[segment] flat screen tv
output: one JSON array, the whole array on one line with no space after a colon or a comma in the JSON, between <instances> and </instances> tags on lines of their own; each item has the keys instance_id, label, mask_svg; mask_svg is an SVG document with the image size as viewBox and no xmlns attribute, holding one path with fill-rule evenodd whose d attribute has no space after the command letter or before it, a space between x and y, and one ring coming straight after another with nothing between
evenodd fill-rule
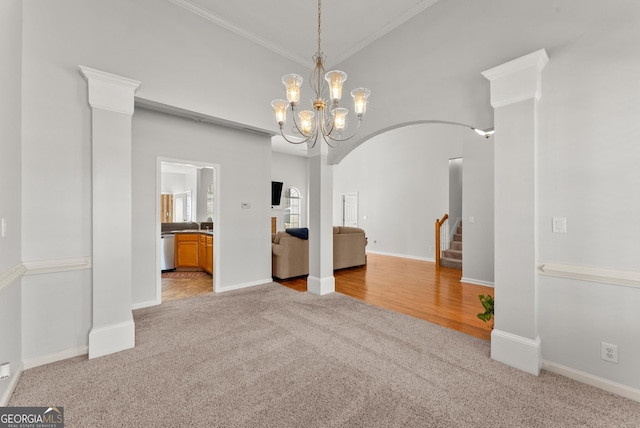
<instances>
[{"instance_id":1,"label":"flat screen tv","mask_svg":"<svg viewBox=\"0 0 640 428\"><path fill-rule=\"evenodd\" d=\"M272 195L271 204L272 206L276 206L280 205L281 201L281 197L283 185L283 182L272 181Z\"/></svg>"}]
</instances>

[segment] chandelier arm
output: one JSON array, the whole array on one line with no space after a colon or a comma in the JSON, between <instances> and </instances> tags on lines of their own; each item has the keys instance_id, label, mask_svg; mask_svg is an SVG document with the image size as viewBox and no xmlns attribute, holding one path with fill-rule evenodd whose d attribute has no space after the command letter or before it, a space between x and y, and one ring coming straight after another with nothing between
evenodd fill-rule
<instances>
[{"instance_id":1,"label":"chandelier arm","mask_svg":"<svg viewBox=\"0 0 640 428\"><path fill-rule=\"evenodd\" d=\"M331 138L329 135L322 133L323 139L328 146L332 148L336 148L338 146L337 142L342 140L338 140ZM330 142L332 141L336 141L336 143L335 145Z\"/></svg>"},{"instance_id":2,"label":"chandelier arm","mask_svg":"<svg viewBox=\"0 0 640 428\"><path fill-rule=\"evenodd\" d=\"M283 137L286 142L293 144L300 144L307 143L309 140L309 138L306 139L301 141L294 141L287 138L283 131L283 126L281 126L280 129L281 136Z\"/></svg>"},{"instance_id":3,"label":"chandelier arm","mask_svg":"<svg viewBox=\"0 0 640 428\"><path fill-rule=\"evenodd\" d=\"M347 137L341 138L335 138L332 136L333 132L333 130L327 134L326 135L325 142L327 138L333 141L339 142L348 140L355 136L359 129L362 121L361 118L358 118L357 123L356 129L354 130L352 134Z\"/></svg>"}]
</instances>

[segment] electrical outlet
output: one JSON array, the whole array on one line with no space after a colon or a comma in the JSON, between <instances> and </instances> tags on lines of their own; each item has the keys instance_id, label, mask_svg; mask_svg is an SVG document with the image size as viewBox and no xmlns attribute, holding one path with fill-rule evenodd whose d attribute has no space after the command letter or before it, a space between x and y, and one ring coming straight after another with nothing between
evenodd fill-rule
<instances>
[{"instance_id":1,"label":"electrical outlet","mask_svg":"<svg viewBox=\"0 0 640 428\"><path fill-rule=\"evenodd\" d=\"M618 363L618 347L617 345L601 342L601 360L608 361L614 363Z\"/></svg>"}]
</instances>

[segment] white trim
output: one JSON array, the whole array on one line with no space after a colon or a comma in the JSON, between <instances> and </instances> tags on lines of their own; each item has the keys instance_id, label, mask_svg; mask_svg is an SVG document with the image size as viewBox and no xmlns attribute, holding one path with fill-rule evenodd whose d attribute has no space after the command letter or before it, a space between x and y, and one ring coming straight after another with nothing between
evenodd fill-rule
<instances>
[{"instance_id":1,"label":"white trim","mask_svg":"<svg viewBox=\"0 0 640 428\"><path fill-rule=\"evenodd\" d=\"M127 321L120 323L98 328L92 328L89 334L89 359L95 358L124 350L133 348L135 345L135 325L132 319Z\"/></svg>"},{"instance_id":2,"label":"white trim","mask_svg":"<svg viewBox=\"0 0 640 428\"><path fill-rule=\"evenodd\" d=\"M54 353L33 358L24 360L23 364L25 370L44 365L63 360L87 354L88 352L88 346L86 345L68 349Z\"/></svg>"},{"instance_id":3,"label":"white trim","mask_svg":"<svg viewBox=\"0 0 640 428\"><path fill-rule=\"evenodd\" d=\"M267 41L262 37L232 23L194 4L189 0L168 0L171 2L238 35L274 52L299 64L310 69L310 61L308 57L301 57L278 45ZM436 3L436 0L421 0L413 7L395 19L387 23L351 47L343 53L334 58L331 62L324 63L328 71L333 65L338 64L399 26Z\"/></svg>"},{"instance_id":4,"label":"white trim","mask_svg":"<svg viewBox=\"0 0 640 428\"><path fill-rule=\"evenodd\" d=\"M493 328L491 335L491 358L518 369L537 376L539 373L542 365L541 348L541 341L539 337L535 339L531 339Z\"/></svg>"},{"instance_id":5,"label":"white trim","mask_svg":"<svg viewBox=\"0 0 640 428\"><path fill-rule=\"evenodd\" d=\"M435 263L435 259L433 258L424 257L408 255L392 253L377 251L375 251L367 249L366 253L369 254L374 254L387 256L403 258L407 259L431 262Z\"/></svg>"},{"instance_id":6,"label":"white trim","mask_svg":"<svg viewBox=\"0 0 640 428\"><path fill-rule=\"evenodd\" d=\"M6 271L0 274L0 291L7 287L19 279L25 274L26 270L25 266L21 262Z\"/></svg>"},{"instance_id":7,"label":"white trim","mask_svg":"<svg viewBox=\"0 0 640 428\"><path fill-rule=\"evenodd\" d=\"M85 257L57 259L33 260L23 262L26 269L25 275L32 275L41 274L62 272L78 270L91 269L92 267L92 258L87 256Z\"/></svg>"},{"instance_id":8,"label":"white trim","mask_svg":"<svg viewBox=\"0 0 640 428\"><path fill-rule=\"evenodd\" d=\"M497 79L516 73L535 66L536 70L538 71L542 70L549 60L548 56L544 48L539 50L515 59L487 70L481 73L486 78L491 81Z\"/></svg>"},{"instance_id":9,"label":"white trim","mask_svg":"<svg viewBox=\"0 0 640 428\"><path fill-rule=\"evenodd\" d=\"M544 48L488 70L481 74L491 82L490 95L491 105L496 108L531 99L539 100L541 96L541 71L547 63L549 59Z\"/></svg>"},{"instance_id":10,"label":"white trim","mask_svg":"<svg viewBox=\"0 0 640 428\"><path fill-rule=\"evenodd\" d=\"M238 35L274 52L307 68L310 68L310 62L308 58L302 58L275 44L270 43L263 38L245 29L233 24L194 4L187 0L168 0L176 5L183 8L192 13L218 25L225 29L230 31Z\"/></svg>"},{"instance_id":11,"label":"white trim","mask_svg":"<svg viewBox=\"0 0 640 428\"><path fill-rule=\"evenodd\" d=\"M273 282L272 277L267 279L259 280L251 282L238 284L216 288L215 292L220 293L247 288L255 286L268 284Z\"/></svg>"},{"instance_id":12,"label":"white trim","mask_svg":"<svg viewBox=\"0 0 640 428\"><path fill-rule=\"evenodd\" d=\"M328 294L335 292L335 277L333 276L320 278L309 275L307 279L307 292L311 294L320 296Z\"/></svg>"},{"instance_id":13,"label":"white trim","mask_svg":"<svg viewBox=\"0 0 640 428\"><path fill-rule=\"evenodd\" d=\"M155 306L161 304L161 300L159 299L155 299L153 300L132 304L132 310L141 309L143 308Z\"/></svg>"},{"instance_id":14,"label":"white trim","mask_svg":"<svg viewBox=\"0 0 640 428\"><path fill-rule=\"evenodd\" d=\"M10 399L17 385L22 373L24 369L23 363L20 363L17 369L11 377L9 384L3 395L0 399L0 407L4 407L8 405Z\"/></svg>"},{"instance_id":15,"label":"white trim","mask_svg":"<svg viewBox=\"0 0 640 428\"><path fill-rule=\"evenodd\" d=\"M640 402L640 389L634 388L580 371L550 361L544 360L543 363L543 369L598 388L630 399L635 401Z\"/></svg>"},{"instance_id":16,"label":"white trim","mask_svg":"<svg viewBox=\"0 0 640 428\"><path fill-rule=\"evenodd\" d=\"M539 274L549 276L582 280L623 286L636 287L640 287L640 271L606 269L589 266L583 266L559 264L544 263L539 266Z\"/></svg>"},{"instance_id":17,"label":"white trim","mask_svg":"<svg viewBox=\"0 0 640 428\"><path fill-rule=\"evenodd\" d=\"M460 281L461 282L467 283L484 286L490 287L494 287L494 282L485 281L481 280L464 277L462 277Z\"/></svg>"},{"instance_id":18,"label":"white trim","mask_svg":"<svg viewBox=\"0 0 640 428\"><path fill-rule=\"evenodd\" d=\"M97 109L132 115L134 111L134 96L141 83L135 80L91 68L80 65L79 68L81 73L88 83L88 100L92 109Z\"/></svg>"}]
</instances>

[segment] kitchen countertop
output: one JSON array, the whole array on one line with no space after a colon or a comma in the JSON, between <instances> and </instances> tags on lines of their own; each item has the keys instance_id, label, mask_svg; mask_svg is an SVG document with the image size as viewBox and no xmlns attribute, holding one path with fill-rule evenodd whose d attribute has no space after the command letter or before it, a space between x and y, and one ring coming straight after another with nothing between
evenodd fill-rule
<instances>
[{"instance_id":1,"label":"kitchen countertop","mask_svg":"<svg viewBox=\"0 0 640 428\"><path fill-rule=\"evenodd\" d=\"M194 229L191 229L187 230L183 230L167 232L170 233L177 234L181 233L186 234L192 234L194 233L205 234L213 236L214 234L213 230L204 230L206 229L198 230Z\"/></svg>"}]
</instances>

